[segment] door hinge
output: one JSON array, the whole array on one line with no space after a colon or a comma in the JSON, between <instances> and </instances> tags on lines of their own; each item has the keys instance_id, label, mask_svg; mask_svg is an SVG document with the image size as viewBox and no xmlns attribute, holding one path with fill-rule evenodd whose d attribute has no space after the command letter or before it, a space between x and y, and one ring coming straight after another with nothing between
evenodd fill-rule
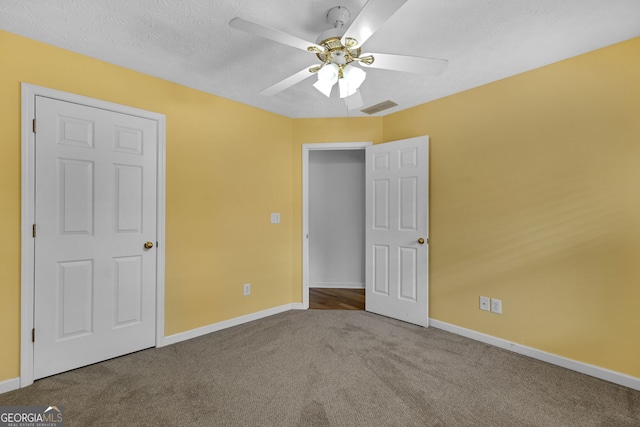
<instances>
[{"instance_id":1,"label":"door hinge","mask_svg":"<svg viewBox=\"0 0 640 427\"><path fill-rule=\"evenodd\" d=\"M35 328L32 328L32 334L31 332L32 342L35 342Z\"/></svg>"},{"instance_id":2,"label":"door hinge","mask_svg":"<svg viewBox=\"0 0 640 427\"><path fill-rule=\"evenodd\" d=\"M32 235L34 239L36 236L36 224L33 224L32 229Z\"/></svg>"},{"instance_id":3,"label":"door hinge","mask_svg":"<svg viewBox=\"0 0 640 427\"><path fill-rule=\"evenodd\" d=\"M35 117L32 121L32 129L33 133L36 133L36 121Z\"/></svg>"}]
</instances>

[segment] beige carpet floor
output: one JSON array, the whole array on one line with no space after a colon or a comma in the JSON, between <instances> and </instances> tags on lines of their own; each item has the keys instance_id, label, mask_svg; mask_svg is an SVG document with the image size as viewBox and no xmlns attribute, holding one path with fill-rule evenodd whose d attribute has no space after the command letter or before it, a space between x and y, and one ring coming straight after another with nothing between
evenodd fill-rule
<instances>
[{"instance_id":1,"label":"beige carpet floor","mask_svg":"<svg viewBox=\"0 0 640 427\"><path fill-rule=\"evenodd\" d=\"M433 328L426 329L361 311L308 311L291 311L170 346L143 351L37 381L29 387L0 395L0 405L56 405L64 407L66 426L455 426L640 426L640 392L551 365Z\"/></svg>"}]
</instances>

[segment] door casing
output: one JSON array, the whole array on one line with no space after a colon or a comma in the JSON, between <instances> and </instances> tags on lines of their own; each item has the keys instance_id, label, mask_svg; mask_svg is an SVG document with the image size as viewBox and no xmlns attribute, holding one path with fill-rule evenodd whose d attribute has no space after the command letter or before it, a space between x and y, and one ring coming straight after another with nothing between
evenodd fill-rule
<instances>
[{"instance_id":1,"label":"door casing","mask_svg":"<svg viewBox=\"0 0 640 427\"><path fill-rule=\"evenodd\" d=\"M34 382L34 356L31 335L34 323L34 242L32 229L35 219L35 160L33 122L35 115L35 97L40 96L52 98L64 101L154 120L157 124L157 206L156 210L157 220L157 228L156 233L158 242L156 272L156 347L164 346L164 292L165 250L166 178L166 117L162 114L60 91L22 82L21 93L22 106L21 111L21 269L20 338L20 387L28 386Z\"/></svg>"}]
</instances>

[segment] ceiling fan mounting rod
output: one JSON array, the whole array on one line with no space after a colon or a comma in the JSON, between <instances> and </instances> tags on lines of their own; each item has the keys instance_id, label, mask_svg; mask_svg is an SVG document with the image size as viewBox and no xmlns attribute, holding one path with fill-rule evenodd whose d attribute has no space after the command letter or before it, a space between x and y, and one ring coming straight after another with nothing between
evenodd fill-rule
<instances>
[{"instance_id":1,"label":"ceiling fan mounting rod","mask_svg":"<svg viewBox=\"0 0 640 427\"><path fill-rule=\"evenodd\" d=\"M327 14L327 21L335 28L342 28L350 18L350 14L349 10L345 7L337 6L330 9Z\"/></svg>"}]
</instances>

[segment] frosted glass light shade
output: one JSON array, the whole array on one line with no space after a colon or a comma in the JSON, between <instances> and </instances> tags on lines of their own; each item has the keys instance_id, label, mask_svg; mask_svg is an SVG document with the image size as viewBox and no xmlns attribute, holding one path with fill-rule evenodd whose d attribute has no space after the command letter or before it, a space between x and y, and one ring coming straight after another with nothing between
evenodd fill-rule
<instances>
[{"instance_id":1,"label":"frosted glass light shade","mask_svg":"<svg viewBox=\"0 0 640 427\"><path fill-rule=\"evenodd\" d=\"M331 91L335 83L335 81L330 81L318 79L313 85L315 88L325 95L325 96L330 97Z\"/></svg>"},{"instance_id":2,"label":"frosted glass light shade","mask_svg":"<svg viewBox=\"0 0 640 427\"><path fill-rule=\"evenodd\" d=\"M340 73L340 66L334 63L330 63L325 65L317 71L318 80L314 83L314 87L326 96L330 97L332 89L336 82L339 82L340 98L345 98L354 94L366 78L366 73L361 69L348 64L342 68L342 73Z\"/></svg>"},{"instance_id":3,"label":"frosted glass light shade","mask_svg":"<svg viewBox=\"0 0 640 427\"><path fill-rule=\"evenodd\" d=\"M338 81L339 71L339 67L335 64L331 63L324 66L317 72L318 78L316 82L313 86L326 96L330 98L331 91L334 84Z\"/></svg>"},{"instance_id":4,"label":"frosted glass light shade","mask_svg":"<svg viewBox=\"0 0 640 427\"><path fill-rule=\"evenodd\" d=\"M340 94L340 98L344 98L355 94L358 89L365 79L366 78L366 74L362 69L349 65L343 68L343 77L339 81Z\"/></svg>"},{"instance_id":5,"label":"frosted glass light shade","mask_svg":"<svg viewBox=\"0 0 640 427\"><path fill-rule=\"evenodd\" d=\"M339 67L335 64L331 63L324 66L317 72L318 76L318 80L331 81L335 82L338 78Z\"/></svg>"}]
</instances>

